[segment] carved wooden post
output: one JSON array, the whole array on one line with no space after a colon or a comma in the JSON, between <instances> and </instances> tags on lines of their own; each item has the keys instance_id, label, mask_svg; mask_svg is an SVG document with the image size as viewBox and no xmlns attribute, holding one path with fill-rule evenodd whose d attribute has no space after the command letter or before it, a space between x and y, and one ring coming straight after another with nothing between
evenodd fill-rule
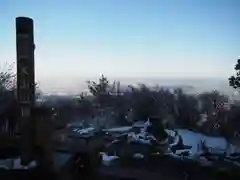
<instances>
[{"instance_id":1,"label":"carved wooden post","mask_svg":"<svg viewBox=\"0 0 240 180\"><path fill-rule=\"evenodd\" d=\"M20 122L21 142L21 160L22 164L28 164L32 160L34 145L34 123L32 118L31 120L31 110L34 105L35 97L35 86L34 63L34 51L35 47L34 43L33 24L33 20L29 18L25 17L16 17L16 37L17 59L17 97L19 105L20 112L20 116L19 118Z\"/></svg>"}]
</instances>

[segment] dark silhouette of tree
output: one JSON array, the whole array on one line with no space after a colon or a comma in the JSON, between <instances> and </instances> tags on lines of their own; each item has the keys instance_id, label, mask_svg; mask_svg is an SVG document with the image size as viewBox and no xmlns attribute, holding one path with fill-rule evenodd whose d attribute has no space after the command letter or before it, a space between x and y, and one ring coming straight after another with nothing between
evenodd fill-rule
<instances>
[{"instance_id":1,"label":"dark silhouette of tree","mask_svg":"<svg viewBox=\"0 0 240 180\"><path fill-rule=\"evenodd\" d=\"M233 136L240 132L240 110L239 105L235 104L233 104L232 106L231 104L230 112L229 110L227 125L228 129L227 129L229 136Z\"/></svg>"},{"instance_id":2,"label":"dark silhouette of tree","mask_svg":"<svg viewBox=\"0 0 240 180\"><path fill-rule=\"evenodd\" d=\"M87 81L88 86L90 93L94 96L98 96L102 94L106 94L108 92L109 86L109 82L107 78L107 77L104 76L104 75L100 75L102 76L100 77L98 83L94 81Z\"/></svg>"},{"instance_id":3,"label":"dark silhouette of tree","mask_svg":"<svg viewBox=\"0 0 240 180\"><path fill-rule=\"evenodd\" d=\"M87 100L87 95L85 93L81 93L80 95L80 99L78 101L78 106L80 107L78 107L80 115L84 116L91 115L93 112L93 108L92 103L88 98Z\"/></svg>"},{"instance_id":4,"label":"dark silhouette of tree","mask_svg":"<svg viewBox=\"0 0 240 180\"><path fill-rule=\"evenodd\" d=\"M109 95L109 87L110 87L108 79L103 75L100 76L102 77L100 77L98 82L92 81L88 81L87 80L88 88L90 92L95 98L97 104L101 106L105 106L108 102L109 98L108 99Z\"/></svg>"},{"instance_id":5,"label":"dark silhouette of tree","mask_svg":"<svg viewBox=\"0 0 240 180\"><path fill-rule=\"evenodd\" d=\"M228 123L231 128L229 128L234 135L237 131L239 134L240 130L239 126L240 124L240 120L239 122L240 116L240 108L239 104L235 103L235 104L231 106L228 119ZM240 87L240 59L238 59L234 69L235 69L236 73L236 75L229 78L229 85L235 89L239 89Z\"/></svg>"},{"instance_id":6,"label":"dark silhouette of tree","mask_svg":"<svg viewBox=\"0 0 240 180\"><path fill-rule=\"evenodd\" d=\"M184 93L182 89L175 89L173 92L166 88L162 88L158 86L154 87L149 87L144 84L140 84L137 86L128 86L127 90L123 92L120 88L120 83L115 81L110 85L108 78L102 75L98 81L99 82L91 81L87 82L90 93L94 96L94 101L85 101L84 96L80 101L87 103L83 105L81 105L86 107L91 104L97 104L101 106L101 109L106 109L106 107L110 107L111 111L114 111L115 118L118 119L119 124L124 124L127 115L131 112L131 119L136 120L145 120L151 117L156 117L163 123L170 121L175 123L169 123L171 124L190 129L197 130L204 132L212 133L211 128L204 128L207 126L201 126L199 122L203 113L208 115L207 121L213 127L217 121L220 127L219 130L220 134L231 134L228 127L233 127L233 124L237 124L237 122L230 122L229 117L233 118L232 112L223 108L225 103L228 102L228 97L218 92L219 91L206 92L199 95L192 95ZM237 115L235 106L233 113ZM87 114L92 112L84 110ZM239 70L239 66L234 69ZM238 72L236 76L240 76Z\"/></svg>"},{"instance_id":7,"label":"dark silhouette of tree","mask_svg":"<svg viewBox=\"0 0 240 180\"><path fill-rule=\"evenodd\" d=\"M159 107L159 114L162 118L166 118L170 115L173 115L176 111L176 100L174 94L168 89L167 89L156 87L155 90L156 90L158 94L157 103Z\"/></svg>"},{"instance_id":8,"label":"dark silhouette of tree","mask_svg":"<svg viewBox=\"0 0 240 180\"><path fill-rule=\"evenodd\" d=\"M159 114L158 110L159 108L157 100L158 98L158 94L157 92L150 89L150 88L143 84L140 84L138 87L130 86L129 87L131 95L130 99L129 103L130 101L133 110L135 119L141 120L145 120L151 116L155 116Z\"/></svg>"},{"instance_id":9,"label":"dark silhouette of tree","mask_svg":"<svg viewBox=\"0 0 240 180\"><path fill-rule=\"evenodd\" d=\"M0 128L4 127L5 125L5 128L2 128L8 133L12 134L12 133L14 130L16 123L16 118L17 114L16 109L17 111L16 94L16 77L14 73L12 71L12 65L10 66L5 65L5 67L0 73ZM7 125L8 123L8 127Z\"/></svg>"},{"instance_id":10,"label":"dark silhouette of tree","mask_svg":"<svg viewBox=\"0 0 240 180\"><path fill-rule=\"evenodd\" d=\"M197 97L190 95L184 94L181 89L176 89L173 94L170 90L162 88L157 87L153 88L148 87L141 83L138 87L130 86L129 87L130 90L127 93L129 97L127 102L133 110L135 120L145 120L150 117L159 117L157 118L163 120L167 123L169 119L175 121L178 125L186 127L195 127L200 118L200 114L198 108L198 101Z\"/></svg>"},{"instance_id":11,"label":"dark silhouette of tree","mask_svg":"<svg viewBox=\"0 0 240 180\"><path fill-rule=\"evenodd\" d=\"M199 121L200 117L199 111L198 108L198 100L195 96L191 95L186 95L188 94L183 93L182 89L176 89L174 93L176 98L176 102L175 113L174 115L177 123L181 126L187 128L195 128L198 121Z\"/></svg>"},{"instance_id":12,"label":"dark silhouette of tree","mask_svg":"<svg viewBox=\"0 0 240 180\"><path fill-rule=\"evenodd\" d=\"M235 89L240 87L240 59L238 59L236 66L235 64L236 75L235 76L231 76L229 79L229 85L234 88L235 88Z\"/></svg>"},{"instance_id":13,"label":"dark silhouette of tree","mask_svg":"<svg viewBox=\"0 0 240 180\"><path fill-rule=\"evenodd\" d=\"M161 141L167 138L167 134L164 130L164 127L162 123L161 118L160 119L157 117L150 117L149 120L151 123L151 124L147 129L147 131L155 136L158 141Z\"/></svg>"},{"instance_id":14,"label":"dark silhouette of tree","mask_svg":"<svg viewBox=\"0 0 240 180\"><path fill-rule=\"evenodd\" d=\"M124 92L122 92L120 82L118 81L114 81L112 85L111 84L110 97L109 95L110 101L110 106L114 108L113 109L114 115L116 119L116 123L120 125L125 125L128 123L127 120L127 116L131 107L129 104L129 100L130 100L128 95Z\"/></svg>"},{"instance_id":15,"label":"dark silhouette of tree","mask_svg":"<svg viewBox=\"0 0 240 180\"><path fill-rule=\"evenodd\" d=\"M200 109L202 113L207 113L207 115L212 115L213 112L217 109L221 110L221 109L217 107L219 107L225 103L228 102L228 97L224 95L217 91L213 91L211 92L207 92L203 93L198 96L201 105Z\"/></svg>"},{"instance_id":16,"label":"dark silhouette of tree","mask_svg":"<svg viewBox=\"0 0 240 180\"><path fill-rule=\"evenodd\" d=\"M15 72L14 74L12 70L13 68L13 63L12 65L8 65L6 63L0 73L0 86L1 90L12 90L16 88L16 77Z\"/></svg>"}]
</instances>

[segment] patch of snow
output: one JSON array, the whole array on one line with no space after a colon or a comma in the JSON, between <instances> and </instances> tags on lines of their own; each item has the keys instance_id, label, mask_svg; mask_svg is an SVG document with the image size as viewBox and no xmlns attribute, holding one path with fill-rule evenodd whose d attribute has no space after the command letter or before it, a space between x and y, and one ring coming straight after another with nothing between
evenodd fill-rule
<instances>
[{"instance_id":1,"label":"patch of snow","mask_svg":"<svg viewBox=\"0 0 240 180\"><path fill-rule=\"evenodd\" d=\"M142 126L142 129L145 125L145 121L140 120L135 122L134 122L132 126L135 127L140 127L141 128Z\"/></svg>"},{"instance_id":2,"label":"patch of snow","mask_svg":"<svg viewBox=\"0 0 240 180\"><path fill-rule=\"evenodd\" d=\"M36 167L37 165L36 161L34 161L30 162L27 166L23 166L21 163L21 159L19 158L13 160L13 165L12 169L27 169Z\"/></svg>"},{"instance_id":3,"label":"patch of snow","mask_svg":"<svg viewBox=\"0 0 240 180\"><path fill-rule=\"evenodd\" d=\"M197 122L198 126L202 126L207 120L207 116L208 118L207 114L201 114L200 116L200 120Z\"/></svg>"},{"instance_id":4,"label":"patch of snow","mask_svg":"<svg viewBox=\"0 0 240 180\"><path fill-rule=\"evenodd\" d=\"M151 121L150 123L149 118L144 124L144 126L142 130L142 131L146 132L148 127L151 126Z\"/></svg>"},{"instance_id":5,"label":"patch of snow","mask_svg":"<svg viewBox=\"0 0 240 180\"><path fill-rule=\"evenodd\" d=\"M29 168L33 168L37 166L37 162L35 161L31 161L28 166Z\"/></svg>"},{"instance_id":6,"label":"patch of snow","mask_svg":"<svg viewBox=\"0 0 240 180\"><path fill-rule=\"evenodd\" d=\"M150 145L151 143L151 139L153 139L153 137L149 136L145 136L147 135L143 132L137 134L133 132L132 132L128 134L128 142L137 142L142 144L146 144Z\"/></svg>"},{"instance_id":7,"label":"patch of snow","mask_svg":"<svg viewBox=\"0 0 240 180\"><path fill-rule=\"evenodd\" d=\"M139 121L134 124L133 123L133 127L141 127L141 129L140 133L132 132L128 133L128 142L137 142L143 144L151 145L153 140L154 141L155 141L159 143L160 144L166 144L168 142L168 138L165 139L160 142L158 142L158 140L151 134L147 132L147 129L151 124L149 120L145 121L146 122L142 121Z\"/></svg>"},{"instance_id":8,"label":"patch of snow","mask_svg":"<svg viewBox=\"0 0 240 180\"><path fill-rule=\"evenodd\" d=\"M140 153L136 153L132 156L136 159L143 159L144 157L144 155Z\"/></svg>"},{"instance_id":9,"label":"patch of snow","mask_svg":"<svg viewBox=\"0 0 240 180\"><path fill-rule=\"evenodd\" d=\"M94 130L94 128L90 127L89 128L81 129L75 129L72 131L77 132L80 134L86 134Z\"/></svg>"},{"instance_id":10,"label":"patch of snow","mask_svg":"<svg viewBox=\"0 0 240 180\"><path fill-rule=\"evenodd\" d=\"M102 131L109 132L121 132L119 133L123 132L126 132L131 130L133 128L130 126L125 126L123 127L119 127L107 129L105 129Z\"/></svg>"},{"instance_id":11,"label":"patch of snow","mask_svg":"<svg viewBox=\"0 0 240 180\"><path fill-rule=\"evenodd\" d=\"M227 150L228 146L227 140L225 138L221 137L211 137L204 135L200 133L196 133L189 130L183 129L178 129L177 131L179 135L181 135L183 140L183 144L191 146L192 148L191 147L192 154L197 154L201 151L199 146L201 142L205 142L207 147L212 148L210 149L214 152L223 152Z\"/></svg>"},{"instance_id":12,"label":"patch of snow","mask_svg":"<svg viewBox=\"0 0 240 180\"><path fill-rule=\"evenodd\" d=\"M182 154L187 152L187 153L191 154L191 151L183 149L184 150L176 150L176 153L174 154L181 155L182 155Z\"/></svg>"},{"instance_id":13,"label":"patch of snow","mask_svg":"<svg viewBox=\"0 0 240 180\"><path fill-rule=\"evenodd\" d=\"M180 138L179 135L175 135L177 136L173 136L175 137L173 143L170 144L170 146L174 146L178 144L176 143L178 143Z\"/></svg>"},{"instance_id":14,"label":"patch of snow","mask_svg":"<svg viewBox=\"0 0 240 180\"><path fill-rule=\"evenodd\" d=\"M176 137L176 131L167 129L165 129L165 131L168 135L172 137Z\"/></svg>"},{"instance_id":15,"label":"patch of snow","mask_svg":"<svg viewBox=\"0 0 240 180\"><path fill-rule=\"evenodd\" d=\"M151 124L150 120L149 119L143 124L146 126L150 126Z\"/></svg>"},{"instance_id":16,"label":"patch of snow","mask_svg":"<svg viewBox=\"0 0 240 180\"><path fill-rule=\"evenodd\" d=\"M6 169L7 170L11 168L12 162L10 159L3 159L5 160L0 160L0 169Z\"/></svg>"},{"instance_id":17,"label":"patch of snow","mask_svg":"<svg viewBox=\"0 0 240 180\"><path fill-rule=\"evenodd\" d=\"M21 159L19 158L11 159L13 158L7 158L9 159L0 160L0 168L9 169L28 169L36 167L37 165L36 161L34 161L30 162L27 166L23 166L21 163Z\"/></svg>"},{"instance_id":18,"label":"patch of snow","mask_svg":"<svg viewBox=\"0 0 240 180\"><path fill-rule=\"evenodd\" d=\"M240 147L236 145L230 144L230 149L229 147L230 151L229 149L229 154L236 153L240 153Z\"/></svg>"},{"instance_id":19,"label":"patch of snow","mask_svg":"<svg viewBox=\"0 0 240 180\"><path fill-rule=\"evenodd\" d=\"M204 143L211 153L218 154L225 154L223 153L230 154L234 152L235 152L235 147L231 145L229 145L226 139L222 137L212 137L204 135L200 133L196 133L189 130L183 129L179 129L177 130L177 134L174 138L174 142L169 146L171 147L177 144L178 141L180 136L182 137L184 146L187 147L191 147L190 149L176 150L176 152L166 153L166 155L169 155L177 159L184 160L192 160L199 163L202 166L211 166L213 165L213 161L209 159L209 160L205 157L200 155L203 153L202 146L203 141ZM172 135L174 133L168 130L167 129L167 133ZM238 162L236 162L235 165L238 165Z\"/></svg>"},{"instance_id":20,"label":"patch of snow","mask_svg":"<svg viewBox=\"0 0 240 180\"><path fill-rule=\"evenodd\" d=\"M103 164L106 165L110 165L111 162L117 159L119 159L119 157L117 156L110 156L108 155L104 152L100 152L101 157L102 155Z\"/></svg>"},{"instance_id":21,"label":"patch of snow","mask_svg":"<svg viewBox=\"0 0 240 180\"><path fill-rule=\"evenodd\" d=\"M161 141L158 142L160 143L158 144L163 145L168 143L168 138L165 139ZM155 140L156 140L155 136L154 139Z\"/></svg>"}]
</instances>

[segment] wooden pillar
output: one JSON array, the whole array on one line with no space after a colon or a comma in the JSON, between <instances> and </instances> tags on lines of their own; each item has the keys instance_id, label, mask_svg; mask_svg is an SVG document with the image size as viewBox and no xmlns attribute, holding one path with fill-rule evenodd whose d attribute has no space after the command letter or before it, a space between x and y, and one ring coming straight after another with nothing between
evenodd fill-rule
<instances>
[{"instance_id":1,"label":"wooden pillar","mask_svg":"<svg viewBox=\"0 0 240 180\"><path fill-rule=\"evenodd\" d=\"M39 150L37 154L36 155L38 156L39 164L46 170L51 171L53 167L53 158L52 160L53 154L53 149L52 134L54 129L53 122L53 112L51 108L45 107L41 106L43 107L35 107L33 110L33 118L36 122L36 128L35 126L36 131L35 140L35 144L38 150Z\"/></svg>"},{"instance_id":2,"label":"wooden pillar","mask_svg":"<svg viewBox=\"0 0 240 180\"><path fill-rule=\"evenodd\" d=\"M17 98L19 105L20 115L19 119L20 123L21 145L21 163L25 165L29 163L32 159L33 155L34 143L34 123L31 117L31 110L34 105L35 97L35 86L34 63L34 51L35 47L34 42L33 25L33 21L31 18L23 17L16 17L16 38L17 60Z\"/></svg>"}]
</instances>

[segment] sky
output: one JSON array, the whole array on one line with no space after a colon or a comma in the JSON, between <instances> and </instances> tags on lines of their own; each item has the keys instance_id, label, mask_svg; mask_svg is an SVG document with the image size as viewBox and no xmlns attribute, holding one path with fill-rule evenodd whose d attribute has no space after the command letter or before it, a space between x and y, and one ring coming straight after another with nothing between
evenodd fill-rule
<instances>
[{"instance_id":1,"label":"sky","mask_svg":"<svg viewBox=\"0 0 240 180\"><path fill-rule=\"evenodd\" d=\"M84 77L95 77L103 74L109 77L140 77L207 78L226 78L234 73L234 65L240 55L240 0L234 0L66 0L23 0L19 1L9 0L0 0L0 64L8 63L10 64L16 61L15 20L16 16L26 16L34 19L34 28L36 49L35 54L36 81L48 82L49 86L60 81L66 86L74 80Z\"/></svg>"}]
</instances>

